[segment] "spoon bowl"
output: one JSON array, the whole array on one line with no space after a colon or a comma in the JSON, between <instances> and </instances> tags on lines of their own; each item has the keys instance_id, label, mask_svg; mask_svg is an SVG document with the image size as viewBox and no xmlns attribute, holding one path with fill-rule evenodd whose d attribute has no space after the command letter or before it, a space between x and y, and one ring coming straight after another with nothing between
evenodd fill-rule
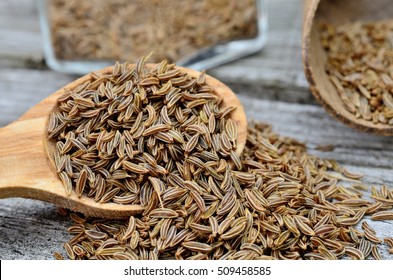
<instances>
[{"instance_id":1,"label":"spoon bowl","mask_svg":"<svg viewBox=\"0 0 393 280\"><path fill-rule=\"evenodd\" d=\"M313 94L319 103L321 103L327 112L338 120L351 127L361 131L383 135L393 135L393 126L386 124L376 123L359 118L346 110L342 102L336 89L329 79L325 71L327 56L320 41L320 32L318 24L321 21L335 25L358 21L362 22L377 21L390 18L393 14L393 5L391 5L391 1L385 0L367 1L369 0L306 0L305 7L302 44L302 51L304 68L306 76Z\"/></svg>"},{"instance_id":2,"label":"spoon bowl","mask_svg":"<svg viewBox=\"0 0 393 280\"><path fill-rule=\"evenodd\" d=\"M49 202L58 206L82 213L87 216L116 219L122 219L144 211L144 205L127 205L112 203L99 203L86 196L79 197L74 193L67 195L64 187L56 172L53 156L55 143L47 137L48 120L51 112L57 108L57 99L63 94L65 89L71 90L92 79L92 74L87 74L58 90L26 112L21 118L5 127L0 129L0 198L19 197L35 199ZM206 83L215 89L216 94L222 98L224 107L230 106L237 107L230 116L238 126L238 143L236 153L240 156L245 145L247 133L247 124L244 109L235 94L225 84L206 74ZM185 68L178 67L184 72L194 77L199 76L200 72ZM103 74L111 73L113 69L112 66L97 71ZM148 67L155 66L148 63Z\"/></svg>"}]
</instances>

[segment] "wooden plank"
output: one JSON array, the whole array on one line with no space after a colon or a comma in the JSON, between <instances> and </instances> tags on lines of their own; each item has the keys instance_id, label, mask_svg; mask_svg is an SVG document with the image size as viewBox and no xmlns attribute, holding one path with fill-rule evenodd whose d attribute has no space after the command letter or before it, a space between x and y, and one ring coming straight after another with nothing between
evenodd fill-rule
<instances>
[{"instance_id":1,"label":"wooden plank","mask_svg":"<svg viewBox=\"0 0 393 280\"><path fill-rule=\"evenodd\" d=\"M0 69L0 127L5 125L15 120L31 107L33 106L55 91L76 78L72 76L66 75L48 70L39 71L41 70L19 69L3 69Z\"/></svg>"},{"instance_id":2,"label":"wooden plank","mask_svg":"<svg viewBox=\"0 0 393 280\"><path fill-rule=\"evenodd\" d=\"M8 259L41 260L54 259L53 253L57 251L65 255L63 244L73 237L67 232L67 228L72 225L70 218L59 215L56 207L47 203L26 199L16 198L0 199L0 259Z\"/></svg>"},{"instance_id":3,"label":"wooden plank","mask_svg":"<svg viewBox=\"0 0 393 280\"><path fill-rule=\"evenodd\" d=\"M25 62L34 61L39 62L43 58L41 34L39 24L37 5L38 1L32 0L2 0L0 3L0 60L4 57L12 58L16 61L21 60Z\"/></svg>"}]
</instances>

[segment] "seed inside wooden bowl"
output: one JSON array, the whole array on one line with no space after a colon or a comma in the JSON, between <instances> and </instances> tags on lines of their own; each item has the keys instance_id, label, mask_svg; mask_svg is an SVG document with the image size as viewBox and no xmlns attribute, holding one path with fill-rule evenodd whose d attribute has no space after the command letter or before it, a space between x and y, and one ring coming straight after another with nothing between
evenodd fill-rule
<instances>
[{"instance_id":1,"label":"seed inside wooden bowl","mask_svg":"<svg viewBox=\"0 0 393 280\"><path fill-rule=\"evenodd\" d=\"M370 22L366 23L362 22L357 22L336 26L329 24L321 24L321 37L322 43L327 55L326 71L329 76L330 80L336 89L346 110L360 118L370 122L393 125L393 52L391 35L393 31L393 21L388 21Z\"/></svg>"},{"instance_id":2,"label":"seed inside wooden bowl","mask_svg":"<svg viewBox=\"0 0 393 280\"><path fill-rule=\"evenodd\" d=\"M58 110L52 113L48 126L48 137L56 141L54 160L57 171L66 188L67 193L75 192L79 196L86 195L101 203L110 202L125 204L136 204L146 206L148 212L159 205L164 206L163 194L170 188L186 187L183 181L197 180L199 174L210 172L217 176L217 169L226 170L231 163L239 167L240 159L236 153L238 132L237 126L230 117L235 108L222 106L223 100L205 80L205 73L201 73L198 78L189 75L174 65L163 61L154 67L146 67L144 56L133 66L129 64L116 64L112 72L107 74L93 73L91 80L76 88L65 92L58 100ZM201 191L196 187L198 195Z\"/></svg>"}]
</instances>

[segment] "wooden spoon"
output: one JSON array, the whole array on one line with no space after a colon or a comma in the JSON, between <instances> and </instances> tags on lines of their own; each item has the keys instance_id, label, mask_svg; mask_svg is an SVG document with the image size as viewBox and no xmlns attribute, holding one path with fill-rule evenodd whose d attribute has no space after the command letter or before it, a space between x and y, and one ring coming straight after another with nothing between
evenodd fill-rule
<instances>
[{"instance_id":1,"label":"wooden spoon","mask_svg":"<svg viewBox=\"0 0 393 280\"><path fill-rule=\"evenodd\" d=\"M347 125L354 128L362 131L384 135L393 135L393 126L379 123L375 124L371 121L368 121L361 118L358 119L344 108L343 104L334 86L330 81L325 71L325 68L327 56L320 42L320 32L318 26L318 22L322 21L336 25L358 21L376 21L390 18L393 14L393 6L389 0L377 0L373 1L365 0L306 0L305 5L302 45L303 60L306 77L310 85L311 91L316 98L331 115Z\"/></svg>"},{"instance_id":2,"label":"wooden spoon","mask_svg":"<svg viewBox=\"0 0 393 280\"><path fill-rule=\"evenodd\" d=\"M96 203L94 199L83 196L79 199L75 193L67 196L62 182L58 177L54 167L53 153L55 145L54 141L49 141L47 137L47 126L50 113L57 107L57 98L64 93L64 89L71 90L93 78L90 73L61 88L25 113L21 118L5 127L0 129L0 198L19 197L36 199L49 202L61 207L82 213L87 216L117 219L125 218L143 211L144 207L140 205L124 205L113 203ZM244 109L235 94L225 84L206 74L206 83L214 88L216 92L223 100L223 107L232 106L237 108L230 116L238 124L238 138L237 155L241 154L246 143L247 125ZM194 77L199 76L200 72L188 69L182 67L183 71ZM108 67L96 72L106 74L112 72L112 67Z\"/></svg>"}]
</instances>

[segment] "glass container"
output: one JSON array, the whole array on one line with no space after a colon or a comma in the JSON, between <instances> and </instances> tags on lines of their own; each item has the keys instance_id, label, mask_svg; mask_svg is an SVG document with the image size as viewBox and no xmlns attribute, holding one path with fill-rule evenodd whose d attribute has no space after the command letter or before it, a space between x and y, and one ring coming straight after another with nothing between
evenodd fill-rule
<instances>
[{"instance_id":1,"label":"glass container","mask_svg":"<svg viewBox=\"0 0 393 280\"><path fill-rule=\"evenodd\" d=\"M267 10L265 0L169 0L163 1L151 0L39 0L40 23L42 32L45 61L50 68L57 71L75 74L84 74L113 64L117 61L135 61L141 56L150 55L149 62L158 62L165 59L178 65L197 70L208 69L260 51L263 47L267 38Z\"/></svg>"}]
</instances>

